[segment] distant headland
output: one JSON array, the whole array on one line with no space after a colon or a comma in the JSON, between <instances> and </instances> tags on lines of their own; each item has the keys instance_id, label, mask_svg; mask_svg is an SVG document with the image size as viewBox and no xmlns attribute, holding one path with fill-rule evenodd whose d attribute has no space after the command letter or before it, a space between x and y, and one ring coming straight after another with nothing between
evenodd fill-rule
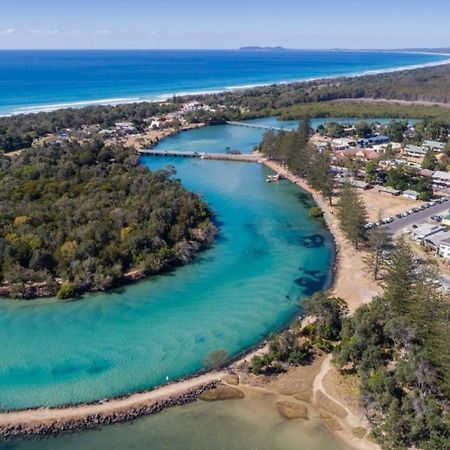
<instances>
[{"instance_id":1,"label":"distant headland","mask_svg":"<svg viewBox=\"0 0 450 450\"><path fill-rule=\"evenodd\" d=\"M248 51L253 51L257 50L258 51L283 51L287 50L286 48L279 46L271 46L267 47L257 46L243 46L245 47L240 47L239 50Z\"/></svg>"}]
</instances>

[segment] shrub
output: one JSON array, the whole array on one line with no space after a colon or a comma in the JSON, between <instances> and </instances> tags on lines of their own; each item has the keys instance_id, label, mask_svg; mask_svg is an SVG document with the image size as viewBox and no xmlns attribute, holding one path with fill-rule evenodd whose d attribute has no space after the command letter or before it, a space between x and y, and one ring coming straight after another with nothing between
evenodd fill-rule
<instances>
[{"instance_id":1,"label":"shrub","mask_svg":"<svg viewBox=\"0 0 450 450\"><path fill-rule=\"evenodd\" d=\"M314 323L310 323L306 325L305 325L301 331L302 336L306 336L309 337L314 335L316 331L316 328Z\"/></svg>"},{"instance_id":2,"label":"shrub","mask_svg":"<svg viewBox=\"0 0 450 450\"><path fill-rule=\"evenodd\" d=\"M309 210L309 216L313 218L318 218L323 217L323 212L321 208L316 206L315 207L311 207Z\"/></svg>"},{"instance_id":3,"label":"shrub","mask_svg":"<svg viewBox=\"0 0 450 450\"><path fill-rule=\"evenodd\" d=\"M57 298L60 299L66 299L78 297L80 293L77 285L70 283L68 283L61 286L57 293Z\"/></svg>"}]
</instances>

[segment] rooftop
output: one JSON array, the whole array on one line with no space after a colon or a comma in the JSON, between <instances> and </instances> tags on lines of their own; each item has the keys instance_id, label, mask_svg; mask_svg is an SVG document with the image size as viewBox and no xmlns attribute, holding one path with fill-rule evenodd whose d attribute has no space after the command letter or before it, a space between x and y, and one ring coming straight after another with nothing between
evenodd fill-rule
<instances>
[{"instance_id":1,"label":"rooftop","mask_svg":"<svg viewBox=\"0 0 450 450\"><path fill-rule=\"evenodd\" d=\"M441 179L450 181L450 172L439 171L435 171L433 177L433 179Z\"/></svg>"},{"instance_id":2,"label":"rooftop","mask_svg":"<svg viewBox=\"0 0 450 450\"><path fill-rule=\"evenodd\" d=\"M428 152L428 148L426 148L422 146L418 146L410 144L408 144L407 146L406 144L405 150L410 153L422 154L424 155Z\"/></svg>"},{"instance_id":3,"label":"rooftop","mask_svg":"<svg viewBox=\"0 0 450 450\"><path fill-rule=\"evenodd\" d=\"M436 233L440 232L445 230L445 227L444 227L437 225L425 223L421 225L413 231L413 234L419 238L424 238Z\"/></svg>"},{"instance_id":4,"label":"rooftop","mask_svg":"<svg viewBox=\"0 0 450 450\"><path fill-rule=\"evenodd\" d=\"M443 149L445 148L446 144L442 142L433 140L427 140L423 141L423 146L428 147L434 148Z\"/></svg>"}]
</instances>

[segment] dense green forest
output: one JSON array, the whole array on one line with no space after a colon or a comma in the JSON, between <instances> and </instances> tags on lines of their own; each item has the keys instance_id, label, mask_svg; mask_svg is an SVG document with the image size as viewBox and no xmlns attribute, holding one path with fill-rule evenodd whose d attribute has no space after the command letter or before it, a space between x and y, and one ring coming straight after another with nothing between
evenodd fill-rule
<instances>
[{"instance_id":1,"label":"dense green forest","mask_svg":"<svg viewBox=\"0 0 450 450\"><path fill-rule=\"evenodd\" d=\"M306 112L312 117L338 117L378 118L383 117L395 119L433 119L443 121L450 124L450 108L438 106L412 105L399 104L383 102L369 102L333 101L327 101L327 102L300 104L275 110L271 113L279 116L281 120L300 119Z\"/></svg>"},{"instance_id":2,"label":"dense green forest","mask_svg":"<svg viewBox=\"0 0 450 450\"><path fill-rule=\"evenodd\" d=\"M22 297L54 294L59 291L59 297L67 297L86 290L104 290L128 278L138 278L146 274L153 274L190 260L213 237L215 229L211 222L211 215L206 205L195 195L184 190L179 181L172 179L173 170L151 172L140 165L138 156L131 150L118 146L105 146L101 141L89 144L69 144L28 150L15 157L0 156L0 287L3 294Z\"/></svg>"},{"instance_id":3,"label":"dense green forest","mask_svg":"<svg viewBox=\"0 0 450 450\"><path fill-rule=\"evenodd\" d=\"M450 388L450 304L448 296L439 286L435 273L427 265L418 265L411 250L401 239L386 261L384 268L384 292L369 304L358 309L354 315L344 320L341 335L341 342L335 350L335 362L343 373L357 373L360 378L360 401L372 426L372 430L383 448L405 450L411 448L419 448L423 450L444 450L450 448L450 419L449 408Z\"/></svg>"},{"instance_id":4,"label":"dense green forest","mask_svg":"<svg viewBox=\"0 0 450 450\"><path fill-rule=\"evenodd\" d=\"M128 121L133 123L138 129L142 126L144 119L156 114L162 114L176 110L177 106L171 103L153 103L148 102L144 103L125 104L114 106L98 106L75 109L63 109L51 112L44 112L33 114L0 117L0 150L9 151L30 147L32 142L36 138L68 128L80 129L83 125L87 126L97 124L102 128L107 128L121 121Z\"/></svg>"},{"instance_id":5,"label":"dense green forest","mask_svg":"<svg viewBox=\"0 0 450 450\"><path fill-rule=\"evenodd\" d=\"M348 78L335 78L335 79L273 85L193 97L212 105L217 104L246 108L251 111L273 110L287 108L295 105L308 103L327 102L339 99L359 99L363 98L386 99L393 99L411 101L450 103L450 64L440 66L388 73Z\"/></svg>"}]
</instances>

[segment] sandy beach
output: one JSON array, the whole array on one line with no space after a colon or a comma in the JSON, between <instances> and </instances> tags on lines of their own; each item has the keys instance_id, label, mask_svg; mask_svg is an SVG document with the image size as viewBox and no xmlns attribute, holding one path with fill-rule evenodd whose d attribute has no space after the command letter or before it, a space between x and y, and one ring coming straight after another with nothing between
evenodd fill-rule
<instances>
[{"instance_id":1,"label":"sandy beach","mask_svg":"<svg viewBox=\"0 0 450 450\"><path fill-rule=\"evenodd\" d=\"M281 174L293 183L310 193L313 197L316 203L320 206L324 213L324 218L330 231L334 237L336 248L336 258L335 277L333 285L331 289L332 294L342 298L346 301L351 312L353 312L360 306L369 301L380 292L380 288L368 273L367 268L363 261L364 251L356 251L350 243L345 238L340 228L332 206L327 201L322 198L321 194L313 189L302 179L293 175L285 169L279 164L273 161L264 160L263 163L273 171ZM358 279L358 283L353 282Z\"/></svg>"},{"instance_id":2,"label":"sandy beach","mask_svg":"<svg viewBox=\"0 0 450 450\"><path fill-rule=\"evenodd\" d=\"M287 396L293 401L317 409L325 425L352 448L369 450L379 448L371 441L356 434L367 434L368 425L361 410L358 409L354 391L349 396L344 392L347 381L331 366L331 355L318 357L312 365L292 368L285 374L275 377L257 377L239 369L256 354L265 351L264 346L231 364L229 370L235 371L240 377L240 386L247 389ZM75 429L90 428L97 425L96 420L102 423L113 423L130 420L140 415L148 415L167 407L195 401L201 391L213 388L217 382L226 378L227 371L204 374L148 391L91 404L54 408L43 408L10 412L0 414L0 432L13 429L19 430L19 434L51 434L54 426L59 427L63 431ZM319 193L311 189L302 179L292 175L277 163L265 160L262 162L272 170L283 175L294 184L311 193L315 201L324 210L324 218L335 239L337 255L334 282L331 288L332 294L344 298L347 302L350 310L354 311L362 304L369 301L380 289L374 281L370 279L362 259L363 253L355 251L341 233L332 207L323 199ZM86 418L95 422L86 425Z\"/></svg>"}]
</instances>

